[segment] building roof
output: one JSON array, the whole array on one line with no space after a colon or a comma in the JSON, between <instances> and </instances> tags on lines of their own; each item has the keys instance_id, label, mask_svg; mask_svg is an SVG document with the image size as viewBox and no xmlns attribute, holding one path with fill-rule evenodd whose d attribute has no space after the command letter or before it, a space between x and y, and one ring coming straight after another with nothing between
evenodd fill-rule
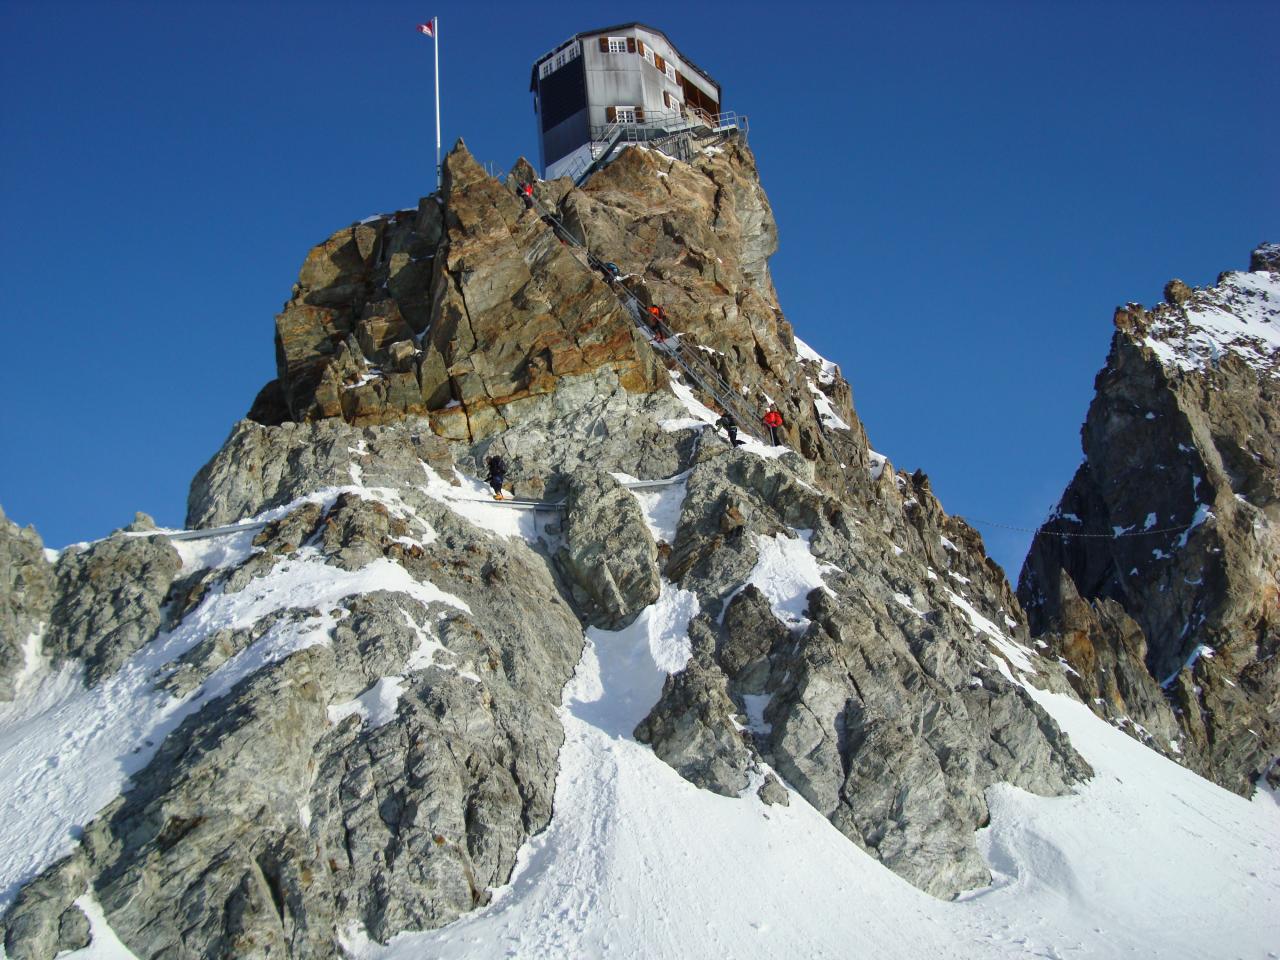
<instances>
[{"instance_id":1,"label":"building roof","mask_svg":"<svg viewBox=\"0 0 1280 960\"><path fill-rule=\"evenodd\" d=\"M705 71L681 52L674 42L660 29L638 22L630 22L577 33L556 46L552 50L536 59L531 71L530 93L537 90L538 68L540 64L570 43L587 38L608 34L616 34L627 29L640 28L662 37L676 53L687 67L695 71L703 78L714 86L718 95L722 92L720 84Z\"/></svg>"}]
</instances>

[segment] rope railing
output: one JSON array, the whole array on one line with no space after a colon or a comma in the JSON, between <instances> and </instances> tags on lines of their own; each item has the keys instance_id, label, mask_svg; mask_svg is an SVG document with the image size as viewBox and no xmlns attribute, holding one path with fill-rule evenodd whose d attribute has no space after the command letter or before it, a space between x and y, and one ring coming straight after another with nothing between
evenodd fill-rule
<instances>
[{"instance_id":1,"label":"rope railing","mask_svg":"<svg viewBox=\"0 0 1280 960\"><path fill-rule=\"evenodd\" d=\"M1194 522L1179 526L1137 531L1116 533L1074 533L1063 531L1052 531L1043 529L1043 525L1037 528L1018 526L1004 523L956 515L967 523L1024 533L1030 533L1036 536L1051 537L1061 539L1103 539L1112 540L1172 533L1180 533L1198 526L1201 522Z\"/></svg>"}]
</instances>

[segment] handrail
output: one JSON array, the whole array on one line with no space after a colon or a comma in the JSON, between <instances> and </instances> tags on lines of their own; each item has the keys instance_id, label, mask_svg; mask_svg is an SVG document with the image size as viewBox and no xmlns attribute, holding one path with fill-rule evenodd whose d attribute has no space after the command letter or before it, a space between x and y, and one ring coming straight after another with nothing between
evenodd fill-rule
<instances>
[{"instance_id":1,"label":"handrail","mask_svg":"<svg viewBox=\"0 0 1280 960\"><path fill-rule=\"evenodd\" d=\"M744 137L748 130L747 117L732 111L712 115L694 107L648 114L644 120L630 121L615 120L602 126L591 127L589 134L588 149L591 160L580 157L566 175L579 187L593 171L612 155L619 142L640 143L659 141L681 135L691 135L700 128L705 128L713 135L737 129Z\"/></svg>"},{"instance_id":2,"label":"handrail","mask_svg":"<svg viewBox=\"0 0 1280 960\"><path fill-rule=\"evenodd\" d=\"M685 130L701 126L718 132L730 129L746 129L748 118L732 110L717 114L709 114L697 108L688 108L684 110L661 111L646 114L644 120L626 121L615 120L603 126L591 127L590 135L592 142L603 142L609 140L618 130L660 130L675 127ZM671 132L680 132L672 128Z\"/></svg>"}]
</instances>

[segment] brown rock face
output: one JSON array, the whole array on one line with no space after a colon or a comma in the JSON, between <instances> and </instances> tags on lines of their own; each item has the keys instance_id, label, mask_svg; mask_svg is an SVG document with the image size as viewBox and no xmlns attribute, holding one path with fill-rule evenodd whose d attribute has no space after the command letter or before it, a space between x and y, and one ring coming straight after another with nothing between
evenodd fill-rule
<instances>
[{"instance_id":1,"label":"brown rock face","mask_svg":"<svg viewBox=\"0 0 1280 960\"><path fill-rule=\"evenodd\" d=\"M736 138L730 140L683 163L651 150L627 150L561 203L565 219L601 260L616 262L640 301L664 306L672 328L700 347L704 357L727 383L747 397L748 405L761 415L774 404L784 417L783 440L808 459L819 461L819 469L834 486L843 485L835 464L844 463L849 470L867 466L866 436L853 411L849 386L836 371L827 374L799 356L790 324L784 319L766 263L778 246L776 225L750 150ZM814 402L819 392L848 429L838 430L822 422Z\"/></svg>"},{"instance_id":2,"label":"brown rock face","mask_svg":"<svg viewBox=\"0 0 1280 960\"><path fill-rule=\"evenodd\" d=\"M733 137L684 164L651 150L625 150L579 190L565 180L537 185L540 208L527 209L510 187L532 175L526 162L517 163L505 187L482 170L461 144L446 159L443 192L411 209L346 228L310 251L290 300L276 320L278 380L262 390L250 417L268 425L339 417L360 426L425 415L436 433L451 439L477 441L522 420L555 392L562 379L609 370L627 391L646 392L666 386L666 361L636 331L626 294L603 283L586 254L619 264L628 289L641 304L662 304L672 326L758 416L775 406L785 420L779 438L815 463L820 478L837 490L849 487L845 476L869 465L865 434L853 411L851 391L837 369L802 357L777 301L766 262L777 246L777 230L750 151ZM551 209L586 246L562 243L540 213Z\"/></svg>"},{"instance_id":3,"label":"brown rock face","mask_svg":"<svg viewBox=\"0 0 1280 960\"><path fill-rule=\"evenodd\" d=\"M430 416L436 432L457 439L477 439L506 424L506 407L553 392L559 378L611 368L626 389L644 391L666 384L664 375L611 290L582 264L539 218L479 166L461 144L447 157L442 197L427 197L418 207L341 230L308 254L290 301L275 322L279 390L264 392L252 411L264 423L340 418L359 425L383 423L409 416Z\"/></svg>"},{"instance_id":4,"label":"brown rock face","mask_svg":"<svg viewBox=\"0 0 1280 960\"><path fill-rule=\"evenodd\" d=\"M614 293L511 191L486 174L464 150L454 150L445 166L445 226L441 270L433 295L433 321L425 339L420 381L429 410L440 410L457 401L456 413L432 417L439 431L452 438L479 437L505 426L524 404L554 391L559 378L591 373L605 366L615 371L624 389L647 392L665 384L667 380Z\"/></svg>"},{"instance_id":5,"label":"brown rock face","mask_svg":"<svg viewBox=\"0 0 1280 960\"><path fill-rule=\"evenodd\" d=\"M1280 753L1280 435L1280 358L1275 331L1280 324L1280 280L1272 268L1274 247L1264 246L1253 254L1254 271L1225 273L1211 289L1192 289L1174 280L1166 289L1165 302L1148 311L1134 304L1117 311L1115 337L1082 433L1086 460L1065 492L1055 517L1043 527L1021 573L1019 594L1032 626L1077 669L1076 688L1104 717L1145 727L1166 752L1180 753L1193 768L1232 789L1247 793Z\"/></svg>"}]
</instances>

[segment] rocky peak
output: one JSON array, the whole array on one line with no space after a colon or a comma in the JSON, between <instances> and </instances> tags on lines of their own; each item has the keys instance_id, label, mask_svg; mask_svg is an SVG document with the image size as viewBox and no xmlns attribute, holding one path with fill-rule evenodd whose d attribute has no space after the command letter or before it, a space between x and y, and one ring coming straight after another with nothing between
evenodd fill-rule
<instances>
[{"instance_id":1,"label":"rocky peak","mask_svg":"<svg viewBox=\"0 0 1280 960\"><path fill-rule=\"evenodd\" d=\"M1274 243L1263 243L1253 250L1251 256L1249 268L1251 272L1261 272L1280 273L1280 244Z\"/></svg>"},{"instance_id":2,"label":"rocky peak","mask_svg":"<svg viewBox=\"0 0 1280 960\"><path fill-rule=\"evenodd\" d=\"M276 326L277 380L265 387L250 416L265 424L339 417L355 424L383 423L409 416L428 416L436 434L477 441L545 406L564 379L609 371L627 390L645 392L666 387L665 364L637 331L628 303L663 305L673 328L758 415L774 407L784 416L783 436L833 484L843 483L844 469L867 465L865 436L853 412L851 391L836 368L807 360L778 304L766 263L778 244L776 227L749 149L732 137L683 163L646 149L627 149L579 190L567 180L536 184L537 209L518 201L513 186L532 177L532 168L522 159L503 184L486 174L460 142L446 159L442 192L409 209L346 227L311 251ZM610 288L592 267L586 253L620 266L628 294ZM561 243L544 211L562 221L576 242Z\"/></svg>"},{"instance_id":3,"label":"rocky peak","mask_svg":"<svg viewBox=\"0 0 1280 960\"><path fill-rule=\"evenodd\" d=\"M52 839L7 882L21 891L2 917L9 957L48 957L83 944L88 923L75 900L90 888L115 932L139 954L335 956L353 928L378 940L443 925L480 905L509 877L522 843L548 823L564 731L563 692L576 666L635 631L651 631L641 654L669 675L604 729L611 740L632 733L692 784L736 798L750 788L771 804L800 795L851 841L930 894L950 896L990 879L973 835L988 819L986 788L1003 781L1040 794L1062 794L1091 771L1024 684L1067 690L1058 660L1040 655L1009 586L973 529L943 510L924 471L900 472L870 448L840 370L793 336L767 270L778 234L749 149L729 135L680 162L650 149L627 148L583 185L538 182L533 206L515 195L533 171L520 161L505 184L485 174L460 143L447 158L441 195L339 231L310 252L276 327L278 376L191 485L188 534L137 526L59 560L48 599L29 604L60 658L88 667L83 697L138 707L95 726L84 747L114 764L94 795L66 816L86 828L76 844L58 819L41 821ZM748 410L779 410L785 444L732 446L716 428L715 398L636 323L635 305L663 305L676 340ZM493 452L505 456L520 503L495 505L478 479ZM41 766L13 803L34 820L31 784L71 776L72 763ZM595 262L614 261L623 277L608 284Z\"/></svg>"},{"instance_id":4,"label":"rocky peak","mask_svg":"<svg viewBox=\"0 0 1280 960\"><path fill-rule=\"evenodd\" d=\"M1107 717L1151 731L1153 743L1227 786L1243 792L1280 751L1276 653L1280 645L1280 406L1280 278L1275 271L1275 244L1256 249L1249 272L1226 272L1212 288L1194 288L1171 280L1163 303L1148 309L1133 304L1118 310L1111 351L1082 431L1085 460L1032 547L1020 578L1019 593L1034 632L1048 638L1075 668L1077 689ZM1137 698L1097 687L1102 669L1117 670ZM1179 736L1153 735L1176 728Z\"/></svg>"}]
</instances>

